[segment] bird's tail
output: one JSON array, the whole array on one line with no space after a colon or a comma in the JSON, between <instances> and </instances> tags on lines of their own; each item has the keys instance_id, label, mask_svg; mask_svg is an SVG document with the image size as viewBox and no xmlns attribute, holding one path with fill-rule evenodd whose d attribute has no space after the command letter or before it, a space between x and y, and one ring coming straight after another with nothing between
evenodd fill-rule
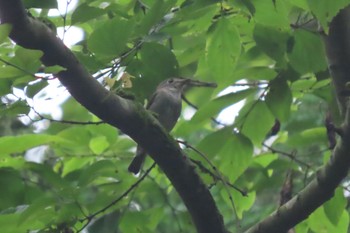
<instances>
[{"instance_id":1,"label":"bird's tail","mask_svg":"<svg viewBox=\"0 0 350 233\"><path fill-rule=\"evenodd\" d=\"M140 172L142 166L145 160L146 156L146 154L142 148L138 148L136 155L130 164L128 168L128 171L135 174L135 175Z\"/></svg>"}]
</instances>

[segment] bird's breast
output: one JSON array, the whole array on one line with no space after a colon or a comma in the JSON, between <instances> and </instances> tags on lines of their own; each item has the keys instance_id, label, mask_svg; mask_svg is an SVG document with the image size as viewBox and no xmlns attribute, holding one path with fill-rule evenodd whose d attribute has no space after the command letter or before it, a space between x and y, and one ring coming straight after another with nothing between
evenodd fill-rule
<instances>
[{"instance_id":1,"label":"bird's breast","mask_svg":"<svg viewBox=\"0 0 350 233\"><path fill-rule=\"evenodd\" d=\"M178 95L170 93L158 93L156 97L153 101L149 107L149 111L150 110L156 113L157 113L159 122L169 131L174 127L181 113L181 95Z\"/></svg>"}]
</instances>

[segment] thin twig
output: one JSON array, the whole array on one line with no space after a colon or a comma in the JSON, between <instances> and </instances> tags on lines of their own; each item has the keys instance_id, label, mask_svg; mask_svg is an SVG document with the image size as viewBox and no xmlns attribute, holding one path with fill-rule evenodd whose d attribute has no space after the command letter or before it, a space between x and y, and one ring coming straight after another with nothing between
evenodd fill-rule
<instances>
[{"instance_id":1,"label":"thin twig","mask_svg":"<svg viewBox=\"0 0 350 233\"><path fill-rule=\"evenodd\" d=\"M176 214L177 211L175 207L171 204L167 194L162 187L158 184L154 178L149 175L148 174L148 178L155 183L159 187L160 191L163 196L165 200L165 201L170 208L173 216L178 226L178 232L183 232L181 225L181 224L177 215Z\"/></svg>"},{"instance_id":2,"label":"thin twig","mask_svg":"<svg viewBox=\"0 0 350 233\"><path fill-rule=\"evenodd\" d=\"M26 74L31 76L35 78L37 78L37 76L34 76L36 75L20 67L5 60L1 58L0 57L0 61L7 65L15 68L19 70L20 71L24 72Z\"/></svg>"},{"instance_id":3,"label":"thin twig","mask_svg":"<svg viewBox=\"0 0 350 233\"><path fill-rule=\"evenodd\" d=\"M104 212L116 204L121 200L124 198L134 189L147 177L151 170L155 167L156 163L153 163L150 168L147 169L140 179L139 179L133 184L116 199L106 206L98 211L80 220L82 222L87 220L87 223L83 225L83 227L79 230L76 232L81 232L91 221L93 218L100 214Z\"/></svg>"},{"instance_id":4,"label":"thin twig","mask_svg":"<svg viewBox=\"0 0 350 233\"><path fill-rule=\"evenodd\" d=\"M228 186L234 189L240 193L242 194L240 195L247 197L248 195L247 191L241 189L236 186L225 180L221 180L221 178L217 176L217 175L212 172L201 163L202 162L194 159L191 159L191 163L192 162L198 166L200 170L204 172L205 173L209 174L214 180L219 180L226 183Z\"/></svg>"},{"instance_id":5,"label":"thin twig","mask_svg":"<svg viewBox=\"0 0 350 233\"><path fill-rule=\"evenodd\" d=\"M215 172L220 181L221 180L226 191L232 206L234 215L236 216L236 220L237 230L240 229L241 226L239 218L237 213L237 209L235 205L232 197L228 188L227 182L224 178L220 171L215 167L207 157L207 156L200 151L189 144L187 142L178 140L179 143L181 143L186 146L186 147L191 149L201 156L201 157L205 159L206 161L212 168ZM242 192L241 193L242 195Z\"/></svg>"},{"instance_id":6,"label":"thin twig","mask_svg":"<svg viewBox=\"0 0 350 233\"><path fill-rule=\"evenodd\" d=\"M78 121L66 120L57 120L45 117L38 112L33 108L32 109L39 118L39 120L35 120L31 119L32 123L33 122L44 120L47 120L51 122L66 124L84 125L95 125L104 124L107 122L101 121L95 121L97 122L90 121L82 122Z\"/></svg>"},{"instance_id":7,"label":"thin twig","mask_svg":"<svg viewBox=\"0 0 350 233\"><path fill-rule=\"evenodd\" d=\"M192 103L183 95L182 94L182 99L190 106L195 109L198 110L198 107ZM211 119L215 124L223 126L227 126L226 124L222 123L215 118L213 117L211 117Z\"/></svg>"},{"instance_id":8,"label":"thin twig","mask_svg":"<svg viewBox=\"0 0 350 233\"><path fill-rule=\"evenodd\" d=\"M295 161L309 169L313 168L308 164L297 158L292 154L279 150L267 145L264 143L261 144L273 153L277 153L285 156Z\"/></svg>"}]
</instances>

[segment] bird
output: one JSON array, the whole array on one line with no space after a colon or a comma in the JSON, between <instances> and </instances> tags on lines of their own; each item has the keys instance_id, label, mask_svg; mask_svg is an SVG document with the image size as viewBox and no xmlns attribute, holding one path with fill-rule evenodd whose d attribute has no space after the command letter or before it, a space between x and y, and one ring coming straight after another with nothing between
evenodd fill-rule
<instances>
[{"instance_id":1,"label":"bird","mask_svg":"<svg viewBox=\"0 0 350 233\"><path fill-rule=\"evenodd\" d=\"M182 96L184 91L189 88L195 86L216 87L215 83L202 82L202 81L186 78L182 78L175 77L164 80L157 87L155 92L151 96L146 108L152 112L155 113L156 117L162 126L169 132L172 130L181 114L182 104ZM138 145L137 147L136 154L134 158L128 167L128 171L136 175L139 173L146 157L147 153L142 147Z\"/></svg>"}]
</instances>

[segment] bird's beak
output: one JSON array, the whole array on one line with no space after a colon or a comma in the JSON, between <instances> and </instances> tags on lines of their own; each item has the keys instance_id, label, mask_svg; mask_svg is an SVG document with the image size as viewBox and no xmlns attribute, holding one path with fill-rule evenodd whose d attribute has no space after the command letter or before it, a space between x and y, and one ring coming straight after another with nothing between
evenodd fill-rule
<instances>
[{"instance_id":1,"label":"bird's beak","mask_svg":"<svg viewBox=\"0 0 350 233\"><path fill-rule=\"evenodd\" d=\"M197 80L190 79L186 79L187 81L187 83L185 83L189 86L202 87L209 87L216 88L217 86L217 84L216 83L206 82L201 81Z\"/></svg>"}]
</instances>

